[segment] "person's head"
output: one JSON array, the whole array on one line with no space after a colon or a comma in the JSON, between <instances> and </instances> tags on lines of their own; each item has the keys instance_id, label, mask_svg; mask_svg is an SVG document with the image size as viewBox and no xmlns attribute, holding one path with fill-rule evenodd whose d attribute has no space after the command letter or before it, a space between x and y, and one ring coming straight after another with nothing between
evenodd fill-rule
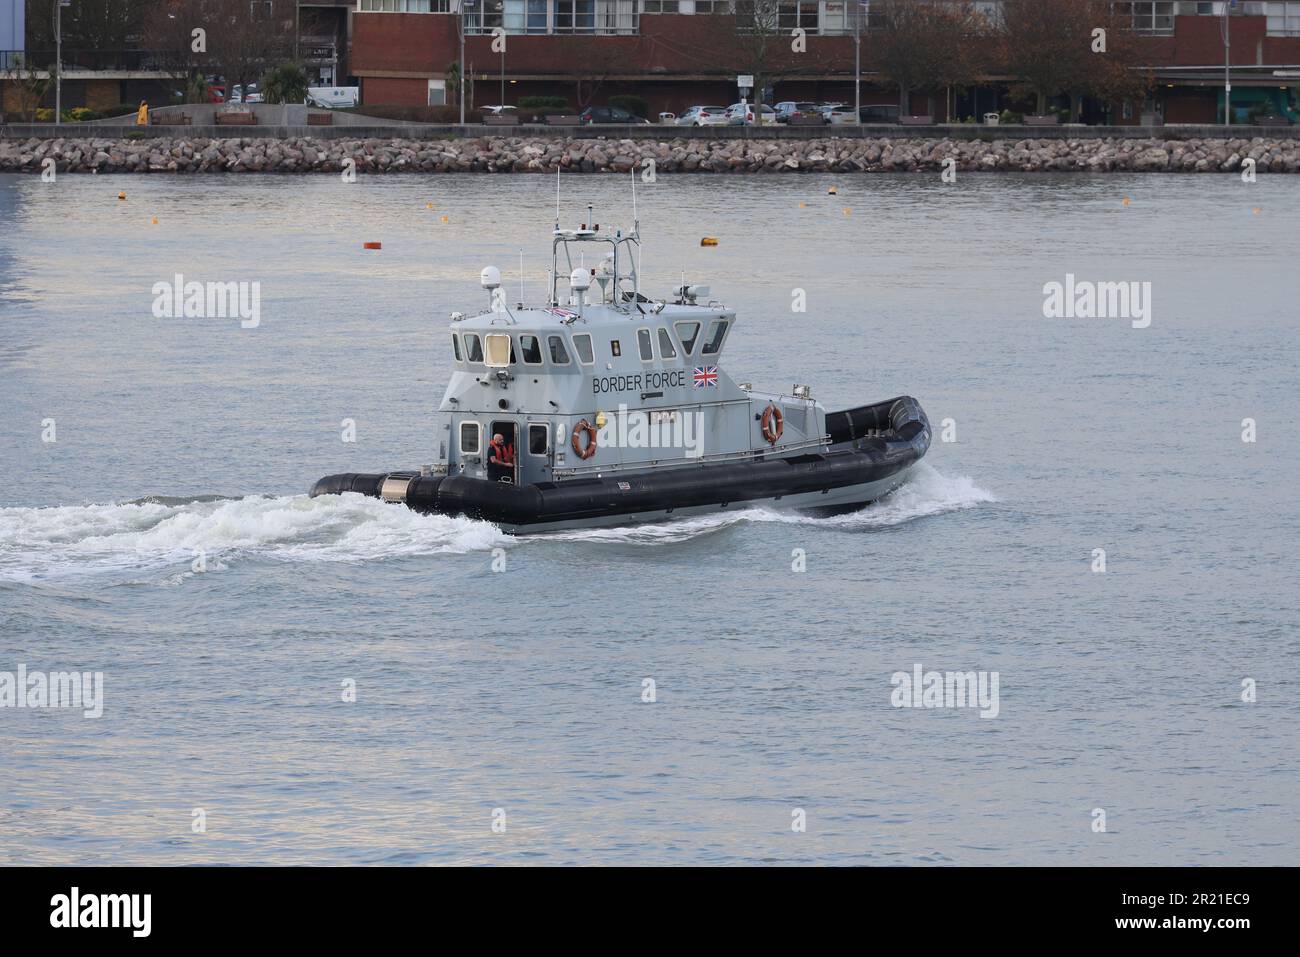
<instances>
[{"instance_id":1,"label":"person's head","mask_svg":"<svg viewBox=\"0 0 1300 957\"><path fill-rule=\"evenodd\" d=\"M492 443L499 446L503 444L503 437L501 433L497 433L493 435Z\"/></svg>"}]
</instances>

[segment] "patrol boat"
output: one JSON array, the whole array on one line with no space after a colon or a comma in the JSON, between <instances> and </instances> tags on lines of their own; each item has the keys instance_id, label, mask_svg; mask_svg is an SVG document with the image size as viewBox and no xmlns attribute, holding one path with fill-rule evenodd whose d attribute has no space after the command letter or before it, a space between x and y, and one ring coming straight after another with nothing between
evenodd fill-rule
<instances>
[{"instance_id":1,"label":"patrol boat","mask_svg":"<svg viewBox=\"0 0 1300 957\"><path fill-rule=\"evenodd\" d=\"M897 489L929 448L932 430L917 400L907 396L828 413L804 384L787 394L759 391L735 381L719 366L736 318L734 311L711 299L709 287L683 283L668 300L647 297L639 287L639 228L603 232L589 219L578 229L554 228L549 294L544 306L507 305L498 269L487 266L479 277L490 302L479 315L451 314L449 342L453 371L432 427L430 462L417 470L328 475L315 483L310 495L360 493L424 512L488 520L510 534L646 523L750 507L791 508L826 514L855 510ZM560 301L561 277L567 278L568 292Z\"/></svg>"}]
</instances>

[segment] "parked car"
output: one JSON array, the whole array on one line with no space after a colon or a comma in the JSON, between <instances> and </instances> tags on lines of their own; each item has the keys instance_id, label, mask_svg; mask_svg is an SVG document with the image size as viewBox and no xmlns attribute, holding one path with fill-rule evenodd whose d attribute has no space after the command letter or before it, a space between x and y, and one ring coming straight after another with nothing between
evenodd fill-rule
<instances>
[{"instance_id":1,"label":"parked car","mask_svg":"<svg viewBox=\"0 0 1300 957\"><path fill-rule=\"evenodd\" d=\"M754 125L756 120L752 103L736 103L728 107L726 114L728 125ZM762 118L762 125L776 125L776 113L773 107L767 104L763 104L761 112Z\"/></svg>"},{"instance_id":2,"label":"parked car","mask_svg":"<svg viewBox=\"0 0 1300 957\"><path fill-rule=\"evenodd\" d=\"M849 125L856 124L858 119L853 107L840 104L826 105L821 111L824 121L829 125Z\"/></svg>"},{"instance_id":3,"label":"parked car","mask_svg":"<svg viewBox=\"0 0 1300 957\"><path fill-rule=\"evenodd\" d=\"M252 104L263 103L264 99L263 95L260 91L258 84L249 84L246 92L242 85L235 85L231 92L229 102L234 103L245 103Z\"/></svg>"},{"instance_id":4,"label":"parked car","mask_svg":"<svg viewBox=\"0 0 1300 957\"><path fill-rule=\"evenodd\" d=\"M676 124L695 127L728 125L727 108L719 106L692 106L677 118Z\"/></svg>"},{"instance_id":5,"label":"parked car","mask_svg":"<svg viewBox=\"0 0 1300 957\"><path fill-rule=\"evenodd\" d=\"M633 114L619 107L603 106L605 107L587 107L580 115L580 121L581 125L602 124L649 124L648 120Z\"/></svg>"},{"instance_id":6,"label":"parked car","mask_svg":"<svg viewBox=\"0 0 1300 957\"><path fill-rule=\"evenodd\" d=\"M783 101L774 105L777 123L788 123L791 118L806 116L820 116L816 103L804 101Z\"/></svg>"},{"instance_id":7,"label":"parked car","mask_svg":"<svg viewBox=\"0 0 1300 957\"><path fill-rule=\"evenodd\" d=\"M898 123L900 114L900 106L895 104L873 104L860 107L860 122L864 124L893 124Z\"/></svg>"}]
</instances>

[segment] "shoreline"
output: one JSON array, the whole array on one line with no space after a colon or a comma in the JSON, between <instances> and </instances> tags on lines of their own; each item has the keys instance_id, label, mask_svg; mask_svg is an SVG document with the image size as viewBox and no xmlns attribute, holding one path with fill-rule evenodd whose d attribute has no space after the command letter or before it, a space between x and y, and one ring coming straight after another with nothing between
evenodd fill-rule
<instances>
[{"instance_id":1,"label":"shoreline","mask_svg":"<svg viewBox=\"0 0 1300 957\"><path fill-rule=\"evenodd\" d=\"M1003 128L995 139L967 139L911 133L885 136L814 136L737 139L706 137L615 138L525 133L486 135L457 139L384 136L211 136L177 131L133 140L120 134L59 137L0 138L0 173L41 173L51 158L60 173L223 173L340 174L351 159L357 174L476 172L487 173L628 172L653 160L655 173L941 172L945 169L968 172L1234 172L1252 158L1259 173L1300 173L1300 140L1286 133L1246 137L1162 136L1126 137L1042 136Z\"/></svg>"}]
</instances>

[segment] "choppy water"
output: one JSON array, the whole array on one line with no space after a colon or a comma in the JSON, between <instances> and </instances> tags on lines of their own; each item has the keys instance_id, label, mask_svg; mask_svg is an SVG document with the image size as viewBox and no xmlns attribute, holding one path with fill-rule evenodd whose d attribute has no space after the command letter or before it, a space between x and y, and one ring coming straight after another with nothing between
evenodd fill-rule
<instances>
[{"instance_id":1,"label":"choppy water","mask_svg":"<svg viewBox=\"0 0 1300 957\"><path fill-rule=\"evenodd\" d=\"M105 716L0 707L0 861L26 863L688 863L1294 864L1300 836L1297 761L1297 311L1294 278L1300 187L1279 177L967 176L952 187L921 177L664 178L639 190L648 286L665 291L685 274L740 310L725 367L762 388L806 381L832 409L909 392L958 439L936 445L913 485L857 515L818 520L754 510L672 525L512 539L483 523L418 515L357 497L309 500L302 493L325 472L419 465L429 438L420 417L442 396L446 314L479 303L478 269L494 262L512 282L523 247L530 297L541 293L555 181L531 177L397 177L345 186L332 178L0 177L0 669L103 671ZM261 282L262 322L153 319L151 286L180 272L188 279ZM1154 321L1044 319L1041 287L1066 276L1153 283ZM1000 713L892 708L890 675L923 668L999 672ZM565 181L567 219L624 220L630 204L621 178L588 176ZM793 289L806 290L808 313L791 313ZM1093 548L1107 550L1107 573L1092 573ZM1258 701L1241 702L1242 679L1256 680ZM1240 441L1246 417L1257 420L1258 441ZM807 832L791 831L792 809L806 811ZM356 420L357 443L340 441L346 418ZM1093 833L1093 808L1106 810L1106 833ZM657 701L642 703L643 679L655 680Z\"/></svg>"}]
</instances>

